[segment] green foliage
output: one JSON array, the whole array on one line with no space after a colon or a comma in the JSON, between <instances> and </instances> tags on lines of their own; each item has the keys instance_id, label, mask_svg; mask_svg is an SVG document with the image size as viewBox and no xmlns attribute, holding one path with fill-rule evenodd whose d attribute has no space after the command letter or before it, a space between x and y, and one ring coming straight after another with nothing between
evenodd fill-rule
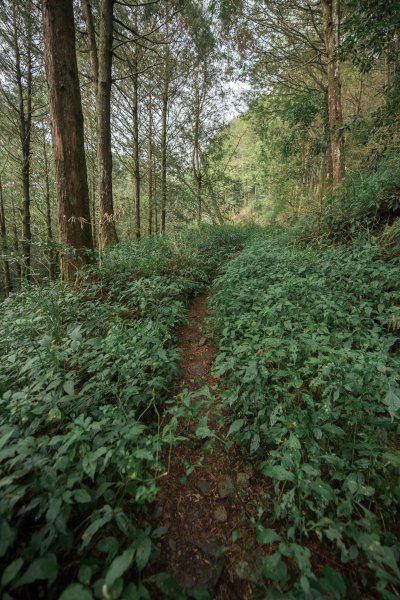
<instances>
[{"instance_id":1,"label":"green foliage","mask_svg":"<svg viewBox=\"0 0 400 600\"><path fill-rule=\"evenodd\" d=\"M204 191L207 198L206 203L218 204L218 209L223 218L230 219L235 214L239 214L242 208L251 204L254 209L263 199L264 193L259 166L260 142L257 132L250 119L250 115L249 114L234 119L212 139L203 157L204 179Z\"/></svg>"},{"instance_id":2,"label":"green foliage","mask_svg":"<svg viewBox=\"0 0 400 600\"><path fill-rule=\"evenodd\" d=\"M309 131L314 123L319 114L323 114L325 98L326 97L313 93L293 95L289 100L285 97L277 99L276 108L279 112L280 118L284 124L288 127L287 131L280 133L278 137L278 146L283 159L288 159L291 155L299 152L299 146L304 153L304 142L310 134ZM318 154L323 148L322 140L315 140L313 148L313 154Z\"/></svg>"},{"instance_id":3,"label":"green foliage","mask_svg":"<svg viewBox=\"0 0 400 600\"><path fill-rule=\"evenodd\" d=\"M178 353L174 340L175 327L185 320L187 298L201 289L224 260L241 249L251 230L221 226L183 233L174 238L150 239L119 246L105 255L102 265L84 273L79 287L72 288L59 284L14 295L3 303L0 330L0 489L0 556L2 561L1 594L4 598L58 598L61 591L63 600L78 598L149 598L144 585L135 583L153 555L153 540L160 533L146 525L145 507L156 495L158 478L166 470L160 459L163 450L175 442L176 408L166 410L161 407L169 395L172 379L178 375Z\"/></svg>"},{"instance_id":4,"label":"green foliage","mask_svg":"<svg viewBox=\"0 0 400 600\"><path fill-rule=\"evenodd\" d=\"M309 212L319 204L313 187L319 178L320 167L326 147L326 131L323 123L325 116L325 97L319 93L293 93L288 96L283 90L277 89L274 96L254 99L244 121L250 121L259 139L257 144L253 144L249 149L253 154L253 164L248 164L247 178L262 181L263 196L259 199L262 205L265 220L270 222L271 218L284 215L296 218L305 212Z\"/></svg>"},{"instance_id":5,"label":"green foliage","mask_svg":"<svg viewBox=\"0 0 400 600\"><path fill-rule=\"evenodd\" d=\"M358 598L356 589L387 599L395 599L394 590L400 580L399 560L400 546L395 523L400 501L399 489L400 459L395 442L400 430L399 356L396 352L399 330L400 283L397 266L382 260L380 247L362 241L324 249L294 247L294 237L274 235L264 234L231 263L216 283L217 290L213 301L221 344L214 371L225 378L227 387L224 398L232 413L230 432L252 458L260 473L275 488L274 500L260 507L261 519L256 528L259 543L276 542L275 552L264 557L264 571L268 598ZM320 544L328 550L313 558L309 550ZM317 579L314 568L325 560L327 566ZM346 579L331 565L344 564ZM288 565L297 572L297 580L289 576Z\"/></svg>"},{"instance_id":6,"label":"green foliage","mask_svg":"<svg viewBox=\"0 0 400 600\"><path fill-rule=\"evenodd\" d=\"M346 9L345 13L344 26L345 35L341 51L344 56L350 56L364 71L368 71L381 54L386 53L389 59L394 61L398 58L399 50L395 42L400 24L400 18L397 0L346 0L345 5Z\"/></svg>"},{"instance_id":7,"label":"green foliage","mask_svg":"<svg viewBox=\"0 0 400 600\"><path fill-rule=\"evenodd\" d=\"M396 156L389 154L379 161L373 170L363 176L357 175L350 175L346 176L341 187L335 193L328 196L322 211L318 218L306 216L300 225L300 231L319 234L340 240L350 240L355 236L370 232L376 235L386 225L392 225L400 212L400 170ZM394 228L392 234L396 233Z\"/></svg>"}]
</instances>

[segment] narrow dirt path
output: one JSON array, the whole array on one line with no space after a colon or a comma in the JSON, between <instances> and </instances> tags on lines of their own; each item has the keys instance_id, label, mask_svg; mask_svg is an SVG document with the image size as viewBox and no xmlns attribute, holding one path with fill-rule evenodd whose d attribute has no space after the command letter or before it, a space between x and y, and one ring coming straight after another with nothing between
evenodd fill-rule
<instances>
[{"instance_id":1,"label":"narrow dirt path","mask_svg":"<svg viewBox=\"0 0 400 600\"><path fill-rule=\"evenodd\" d=\"M194 433L205 415L209 411L207 426L222 438L224 429L219 397L218 382L211 374L213 361L217 351L205 329L205 320L208 313L207 302L210 292L204 292L193 300L189 308L189 324L181 328L177 335L181 353L181 378L178 389L195 392L205 385L211 390L211 396L195 420L182 426L178 434L189 435L189 439L174 449L169 475L161 481L159 493L153 508L152 525L167 527L167 532L159 542L161 560L167 570L173 574L180 585L189 596L195 591L201 589L208 590L211 598L222 600L243 599L250 597L254 584L237 576L238 569L243 571L251 561L251 572L259 571L253 539L254 535L247 525L252 511L246 507L249 496L249 483L253 472L249 465L244 465L233 446L227 453L222 439L198 439Z\"/></svg>"}]
</instances>

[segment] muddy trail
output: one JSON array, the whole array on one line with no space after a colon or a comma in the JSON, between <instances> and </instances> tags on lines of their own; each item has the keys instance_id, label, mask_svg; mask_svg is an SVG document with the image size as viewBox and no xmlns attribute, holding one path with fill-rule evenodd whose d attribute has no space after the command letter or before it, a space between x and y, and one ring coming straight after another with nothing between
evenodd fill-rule
<instances>
[{"instance_id":1,"label":"muddy trail","mask_svg":"<svg viewBox=\"0 0 400 600\"><path fill-rule=\"evenodd\" d=\"M182 435L187 438L174 449L168 475L161 480L159 492L153 508L152 523L154 527L165 527L167 532L158 542L161 561L165 570L172 573L184 592L190 597L199 590L207 590L210 598L224 600L249 598L255 590L257 581L261 574L261 559L254 542L254 531L249 526L250 517L256 516L255 503L250 500L258 493L251 466L245 463L235 446L226 447L226 425L220 399L220 382L212 376L212 366L217 350L205 328L208 311L207 301L210 293L206 291L192 300L188 314L189 324L179 329L178 342L181 352L181 379L178 383L178 390L194 393L207 386L211 393L200 399L202 407L190 422L183 423L176 435ZM206 426L216 435L204 438L195 433L199 426Z\"/></svg>"}]
</instances>

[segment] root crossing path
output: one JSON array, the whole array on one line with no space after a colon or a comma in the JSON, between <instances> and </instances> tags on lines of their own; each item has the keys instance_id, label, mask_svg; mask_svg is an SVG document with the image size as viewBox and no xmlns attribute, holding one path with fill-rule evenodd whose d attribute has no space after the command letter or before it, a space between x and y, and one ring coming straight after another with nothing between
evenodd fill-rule
<instances>
[{"instance_id":1,"label":"root crossing path","mask_svg":"<svg viewBox=\"0 0 400 600\"><path fill-rule=\"evenodd\" d=\"M233 445L228 452L223 440L226 436L226 428L219 398L218 382L212 375L212 365L217 350L205 329L205 321L208 312L207 303L209 291L194 298L189 308L189 324L179 330L178 339L181 350L181 369L182 377L178 387L180 391L196 392L206 385L211 393L207 396L202 397L201 408L191 421L183 423L178 434L187 438L174 449L168 476L161 480L159 493L153 508L152 522L155 527L166 527L167 532L159 541L161 560L166 570L173 574L183 590L190 597L200 590L207 590L210 598L224 600L248 598L254 590L257 577L256 572L261 570L261 565L257 566L257 554L252 542L254 535L248 528L248 522L252 512L248 502L252 469L239 458L237 450ZM197 429L205 424L216 436L202 437ZM246 569L252 573L246 577Z\"/></svg>"}]
</instances>

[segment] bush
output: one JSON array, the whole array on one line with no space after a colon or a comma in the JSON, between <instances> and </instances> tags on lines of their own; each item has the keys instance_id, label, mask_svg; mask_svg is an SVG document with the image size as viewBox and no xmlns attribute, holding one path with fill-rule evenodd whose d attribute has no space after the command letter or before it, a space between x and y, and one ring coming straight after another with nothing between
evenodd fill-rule
<instances>
[{"instance_id":1,"label":"bush","mask_svg":"<svg viewBox=\"0 0 400 600\"><path fill-rule=\"evenodd\" d=\"M396 157L384 156L371 172L364 175L347 175L344 179L341 186L333 193L327 194L321 214L306 215L296 224L297 234L301 239L307 239L350 241L355 237L360 235L366 237L378 234L384 227L392 225L400 215L400 168Z\"/></svg>"}]
</instances>

